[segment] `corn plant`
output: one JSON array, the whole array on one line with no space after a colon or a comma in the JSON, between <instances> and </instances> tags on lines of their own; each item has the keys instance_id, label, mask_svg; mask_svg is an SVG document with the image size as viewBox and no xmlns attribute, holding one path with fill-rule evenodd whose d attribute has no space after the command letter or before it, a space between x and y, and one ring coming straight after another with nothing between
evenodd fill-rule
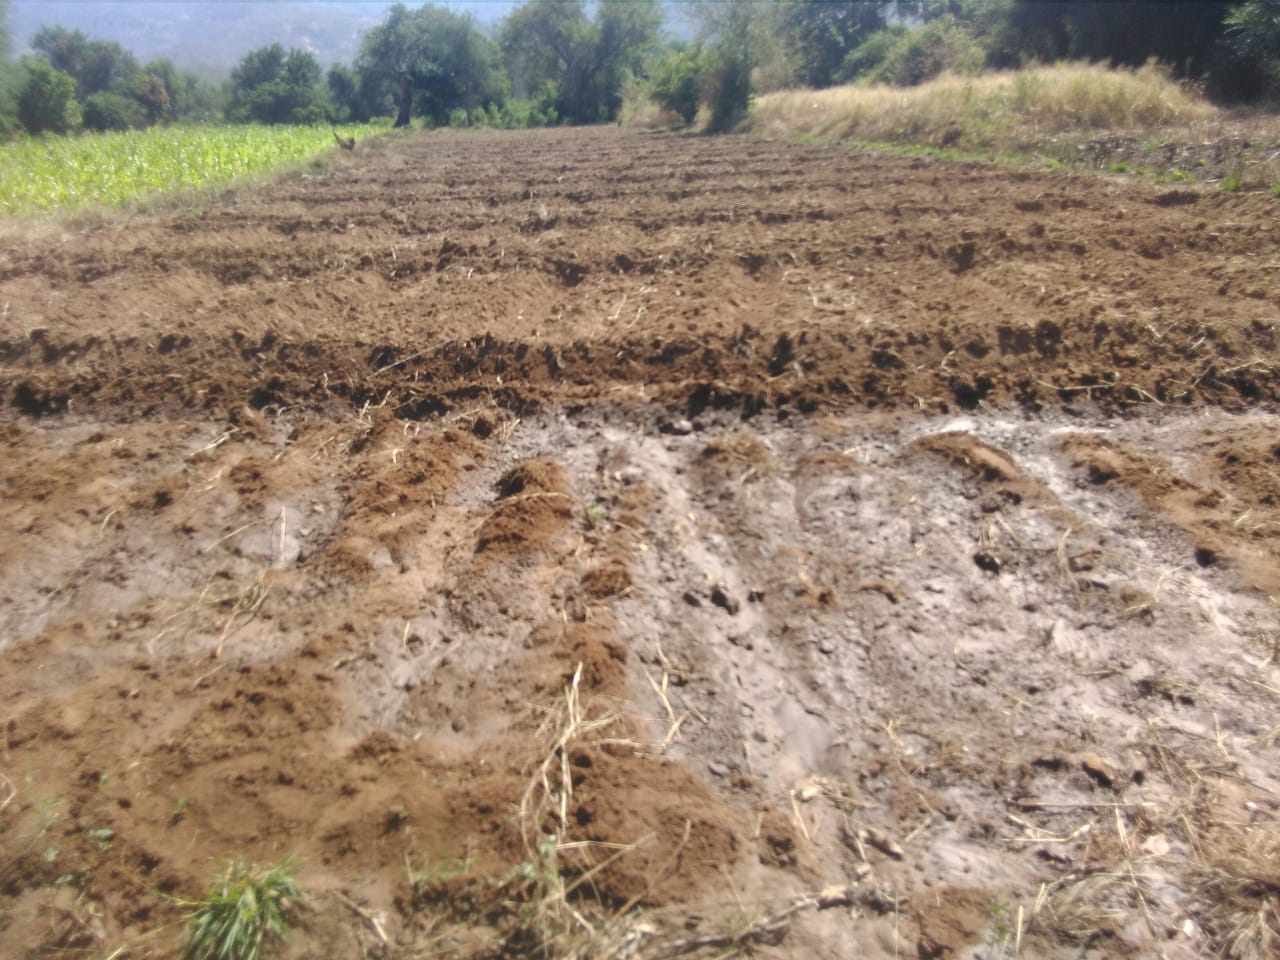
<instances>
[{"instance_id":1,"label":"corn plant","mask_svg":"<svg viewBox=\"0 0 1280 960\"><path fill-rule=\"evenodd\" d=\"M329 127L178 126L70 137L28 137L0 147L0 214L26 215L87 206L123 206L160 193L210 188L306 161L335 148L333 133ZM362 139L382 129L371 125L341 127L339 133L343 138Z\"/></svg>"}]
</instances>

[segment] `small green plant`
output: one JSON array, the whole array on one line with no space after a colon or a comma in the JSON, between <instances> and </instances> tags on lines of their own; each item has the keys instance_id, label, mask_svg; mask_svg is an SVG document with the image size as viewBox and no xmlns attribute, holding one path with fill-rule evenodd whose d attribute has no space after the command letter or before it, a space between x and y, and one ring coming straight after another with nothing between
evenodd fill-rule
<instances>
[{"instance_id":1,"label":"small green plant","mask_svg":"<svg viewBox=\"0 0 1280 960\"><path fill-rule=\"evenodd\" d=\"M1222 178L1219 185L1221 190L1228 192L1234 192L1239 190L1242 185L1240 178L1235 173Z\"/></svg>"},{"instance_id":2,"label":"small green plant","mask_svg":"<svg viewBox=\"0 0 1280 960\"><path fill-rule=\"evenodd\" d=\"M1108 172L1119 174L1128 172L1129 170L1128 164L1122 161L1118 161L1108 164Z\"/></svg>"},{"instance_id":3,"label":"small green plant","mask_svg":"<svg viewBox=\"0 0 1280 960\"><path fill-rule=\"evenodd\" d=\"M1015 957L1019 952L1022 919L1020 910L1017 920L1013 918L1009 904L994 894L988 897L988 906L991 918L992 928L988 938L988 945L997 949L997 957L1004 957L1012 944Z\"/></svg>"},{"instance_id":4,"label":"small green plant","mask_svg":"<svg viewBox=\"0 0 1280 960\"><path fill-rule=\"evenodd\" d=\"M988 898L988 905L992 918L994 931L998 940L1002 942L1008 939L1011 933L1010 911L1007 903L993 895Z\"/></svg>"},{"instance_id":5,"label":"small green plant","mask_svg":"<svg viewBox=\"0 0 1280 960\"><path fill-rule=\"evenodd\" d=\"M537 845L536 852L532 852L529 858L513 869L514 878L526 889L526 900L521 917L521 926L545 947L554 940L558 915L565 904L566 889L559 862L559 842L556 834L543 834Z\"/></svg>"},{"instance_id":6,"label":"small green plant","mask_svg":"<svg viewBox=\"0 0 1280 960\"><path fill-rule=\"evenodd\" d=\"M97 842L100 851L105 852L109 850L115 837L114 829L109 828L89 829L88 836Z\"/></svg>"},{"instance_id":7,"label":"small green plant","mask_svg":"<svg viewBox=\"0 0 1280 960\"><path fill-rule=\"evenodd\" d=\"M290 901L300 900L304 894L292 876L290 863L287 859L258 875L242 861L229 865L224 876L213 885L204 899L187 903L192 908L190 936L185 956L190 960L258 960L268 939L282 941L286 938L286 914Z\"/></svg>"},{"instance_id":8,"label":"small green plant","mask_svg":"<svg viewBox=\"0 0 1280 960\"><path fill-rule=\"evenodd\" d=\"M604 523L607 519L607 512L604 506L597 502L593 502L586 507L586 514L588 526L593 528Z\"/></svg>"},{"instance_id":9,"label":"small green plant","mask_svg":"<svg viewBox=\"0 0 1280 960\"><path fill-rule=\"evenodd\" d=\"M181 822L186 813L189 801L187 797L183 796L178 798L170 817L170 823L175 824Z\"/></svg>"},{"instance_id":10,"label":"small green plant","mask_svg":"<svg viewBox=\"0 0 1280 960\"><path fill-rule=\"evenodd\" d=\"M1280 198L1280 180L1278 180L1272 185L1271 192L1274 197Z\"/></svg>"},{"instance_id":11,"label":"small green plant","mask_svg":"<svg viewBox=\"0 0 1280 960\"><path fill-rule=\"evenodd\" d=\"M430 859L422 869L415 867L410 855L405 853L405 868L408 879L416 894L422 896L435 885L467 874L471 866L470 857L460 858L446 858L431 864Z\"/></svg>"},{"instance_id":12,"label":"small green plant","mask_svg":"<svg viewBox=\"0 0 1280 960\"><path fill-rule=\"evenodd\" d=\"M332 131L328 126L161 127L69 137L24 138L0 145L0 216L26 215L89 206L126 206L169 192L217 188L240 179L299 164L336 149L332 133L360 140L382 130L374 125L348 125Z\"/></svg>"},{"instance_id":13,"label":"small green plant","mask_svg":"<svg viewBox=\"0 0 1280 960\"><path fill-rule=\"evenodd\" d=\"M18 789L0 773L0 867L0 886L10 882L24 869L23 864L27 857L39 856L45 864L53 864L60 857L59 835L54 829L67 819L62 807L63 799L55 794L37 802L32 812L34 822L29 823L18 818L22 807L14 802L18 795ZM35 790L31 778L27 777L22 785L29 790Z\"/></svg>"}]
</instances>

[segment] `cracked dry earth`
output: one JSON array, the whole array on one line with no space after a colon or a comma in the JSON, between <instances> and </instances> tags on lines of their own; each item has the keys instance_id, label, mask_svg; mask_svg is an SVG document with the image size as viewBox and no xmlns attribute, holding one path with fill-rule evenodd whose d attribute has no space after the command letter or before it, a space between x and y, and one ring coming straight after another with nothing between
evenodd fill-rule
<instances>
[{"instance_id":1,"label":"cracked dry earth","mask_svg":"<svg viewBox=\"0 0 1280 960\"><path fill-rule=\"evenodd\" d=\"M1128 180L884 156L843 147L590 129L388 137L291 178L146 216L6 229L0 263L0 956L167 957L181 953L186 909L231 860L291 863L310 898L292 907L286 957L686 956L998 958L1271 956L1279 923L1280 436L1277 432L1280 206L1266 197L1166 189Z\"/></svg>"}]
</instances>

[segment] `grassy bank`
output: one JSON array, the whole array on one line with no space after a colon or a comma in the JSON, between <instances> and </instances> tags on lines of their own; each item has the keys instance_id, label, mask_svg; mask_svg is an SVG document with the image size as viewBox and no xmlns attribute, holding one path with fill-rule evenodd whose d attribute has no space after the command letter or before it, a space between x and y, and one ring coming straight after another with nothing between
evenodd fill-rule
<instances>
[{"instance_id":1,"label":"grassy bank","mask_svg":"<svg viewBox=\"0 0 1280 960\"><path fill-rule=\"evenodd\" d=\"M0 147L0 214L25 215L95 206L124 206L158 194L220 186L244 178L301 163L337 146L329 127L199 126L153 128L148 130L66 137L28 138ZM360 139L382 130L373 126L348 126L337 131L344 138Z\"/></svg>"},{"instance_id":2,"label":"grassy bank","mask_svg":"<svg viewBox=\"0 0 1280 960\"><path fill-rule=\"evenodd\" d=\"M1054 162L1125 172L1145 172L1170 179L1216 182L1226 187L1276 187L1280 182L1280 118L1272 116L1233 117L1171 78L1165 69L1152 65L1135 70L1114 70L1087 64L1060 64L970 77L947 75L917 87L847 86L823 90L789 90L762 95L755 103L743 129L771 136L806 137L952 150L967 153L1039 156Z\"/></svg>"}]
</instances>

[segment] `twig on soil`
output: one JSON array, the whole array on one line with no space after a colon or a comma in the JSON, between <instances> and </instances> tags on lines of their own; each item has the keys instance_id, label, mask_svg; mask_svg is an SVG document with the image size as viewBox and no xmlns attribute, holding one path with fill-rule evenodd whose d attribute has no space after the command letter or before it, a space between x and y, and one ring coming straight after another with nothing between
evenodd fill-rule
<instances>
[{"instance_id":1,"label":"twig on soil","mask_svg":"<svg viewBox=\"0 0 1280 960\"><path fill-rule=\"evenodd\" d=\"M383 373L423 356L430 351L423 350L405 357L384 366L374 371L373 376L375 377Z\"/></svg>"},{"instance_id":2,"label":"twig on soil","mask_svg":"<svg viewBox=\"0 0 1280 960\"><path fill-rule=\"evenodd\" d=\"M660 686L646 670L646 678L662 703L667 713L669 724L668 730L661 743L656 746L656 752L661 755L678 736L681 727L689 715L687 711L683 714L677 717L667 694L669 675L664 668Z\"/></svg>"},{"instance_id":3,"label":"twig on soil","mask_svg":"<svg viewBox=\"0 0 1280 960\"><path fill-rule=\"evenodd\" d=\"M1130 384L1130 388L1144 401L1156 404L1158 406L1164 406L1164 403L1154 396L1146 391L1142 389L1135 384Z\"/></svg>"},{"instance_id":4,"label":"twig on soil","mask_svg":"<svg viewBox=\"0 0 1280 960\"><path fill-rule=\"evenodd\" d=\"M921 823L907 834L902 841L903 845L909 844L934 821L934 815L933 811L929 811Z\"/></svg>"},{"instance_id":5,"label":"twig on soil","mask_svg":"<svg viewBox=\"0 0 1280 960\"><path fill-rule=\"evenodd\" d=\"M263 574L257 581L237 596L235 604L225 623L213 655L214 660L220 657L225 643L233 631L233 626L237 617L243 613L247 616L235 629L241 628L254 619L270 592L270 587Z\"/></svg>"},{"instance_id":6,"label":"twig on soil","mask_svg":"<svg viewBox=\"0 0 1280 960\"><path fill-rule=\"evenodd\" d=\"M1071 393L1084 392L1091 401L1093 390L1107 390L1114 389L1119 383L1118 377L1110 382L1105 382L1094 384L1082 384L1066 386L1061 386L1045 380L1037 379L1034 382L1049 389L1062 393Z\"/></svg>"},{"instance_id":7,"label":"twig on soil","mask_svg":"<svg viewBox=\"0 0 1280 960\"><path fill-rule=\"evenodd\" d=\"M336 890L332 892L338 900L350 909L369 926L384 947L390 946L388 938L381 924L375 915L361 907L341 892Z\"/></svg>"},{"instance_id":8,"label":"twig on soil","mask_svg":"<svg viewBox=\"0 0 1280 960\"><path fill-rule=\"evenodd\" d=\"M1032 810L1039 809L1155 809L1159 806L1152 802L1145 801L1123 802L1054 802L1020 798L1008 798L1006 802L1020 809Z\"/></svg>"},{"instance_id":9,"label":"twig on soil","mask_svg":"<svg viewBox=\"0 0 1280 960\"><path fill-rule=\"evenodd\" d=\"M112 507L104 517L100 525L99 532L100 537L105 535L107 526L110 521L118 512L118 508Z\"/></svg>"},{"instance_id":10,"label":"twig on soil","mask_svg":"<svg viewBox=\"0 0 1280 960\"><path fill-rule=\"evenodd\" d=\"M1060 537L1057 549L1060 570L1065 581L1071 588L1073 593L1078 596L1080 591L1078 582L1071 569L1070 562L1066 552L1067 541L1076 529L1072 527L1067 527Z\"/></svg>"},{"instance_id":11,"label":"twig on soil","mask_svg":"<svg viewBox=\"0 0 1280 960\"><path fill-rule=\"evenodd\" d=\"M2 773L0 773L0 782L8 791L3 800L0 800L0 814L4 811L15 798L17 794L16 788L10 780Z\"/></svg>"},{"instance_id":12,"label":"twig on soil","mask_svg":"<svg viewBox=\"0 0 1280 960\"><path fill-rule=\"evenodd\" d=\"M212 543L201 549L200 554L206 554L221 544L243 532L265 521L261 519L257 519L247 523L225 535Z\"/></svg>"},{"instance_id":13,"label":"twig on soil","mask_svg":"<svg viewBox=\"0 0 1280 960\"><path fill-rule=\"evenodd\" d=\"M285 554L285 547L287 528L287 513L286 508L282 507L279 515L280 527L278 542L277 553L279 558L283 558Z\"/></svg>"},{"instance_id":14,"label":"twig on soil","mask_svg":"<svg viewBox=\"0 0 1280 960\"><path fill-rule=\"evenodd\" d=\"M744 929L732 933L712 934L673 940L654 945L653 952L644 952L645 960L672 960L701 950L714 948L721 949L748 947L752 945L775 942L785 934L793 918L799 913L810 910L820 911L857 905L858 891L856 885L829 887L818 893L796 898L780 911L753 923Z\"/></svg>"},{"instance_id":15,"label":"twig on soil","mask_svg":"<svg viewBox=\"0 0 1280 960\"><path fill-rule=\"evenodd\" d=\"M1009 842L1016 843L1047 844L1065 844L1074 842L1082 836L1090 832L1096 822L1096 818L1087 821L1065 836L1061 837L1051 836L1031 836L1014 838ZM1042 833L1041 829L1014 814L1006 813L1007 819L1029 832Z\"/></svg>"},{"instance_id":16,"label":"twig on soil","mask_svg":"<svg viewBox=\"0 0 1280 960\"><path fill-rule=\"evenodd\" d=\"M797 798L797 792L794 788L789 791L789 799L792 809L794 821L798 827L800 832L806 841L811 841L810 835L801 812Z\"/></svg>"},{"instance_id":17,"label":"twig on soil","mask_svg":"<svg viewBox=\"0 0 1280 960\"><path fill-rule=\"evenodd\" d=\"M187 457L189 459L197 454L207 452L215 449L230 440L236 434L240 432L240 428L236 427L232 427L217 436L209 443L192 454Z\"/></svg>"}]
</instances>

